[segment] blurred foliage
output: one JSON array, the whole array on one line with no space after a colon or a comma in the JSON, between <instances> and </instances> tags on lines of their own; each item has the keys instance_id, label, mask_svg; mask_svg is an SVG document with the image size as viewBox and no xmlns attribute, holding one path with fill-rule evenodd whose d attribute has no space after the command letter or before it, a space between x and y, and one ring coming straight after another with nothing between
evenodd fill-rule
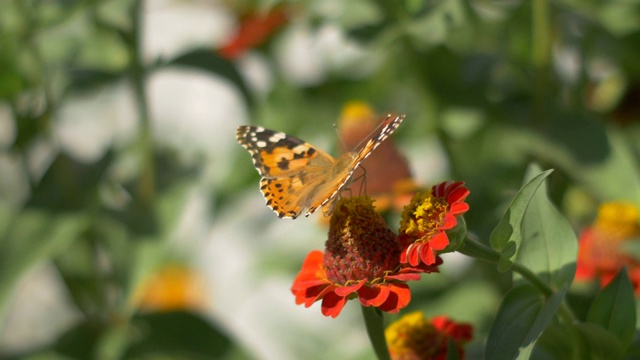
<instances>
[{"instance_id":1,"label":"blurred foliage","mask_svg":"<svg viewBox=\"0 0 640 360\"><path fill-rule=\"evenodd\" d=\"M199 312L139 312L131 300L143 279L175 255L174 231L190 189L207 181L209 203L218 215L235 208L239 195L247 190L256 197L256 175L238 145L232 159L224 161L199 152L194 160L156 138L147 82L158 71L177 68L197 70L231 85L240 94L252 122L312 140L328 130L345 102L360 98L382 111L406 112L407 118L395 136L399 144L422 144L434 137L446 157L447 171L438 177L465 181L471 192L466 224L475 237L487 245L498 222L502 226L495 236L504 257L498 272L494 264L477 261L456 278L445 278L414 286L411 308L430 313L430 306L474 323L475 339L467 351L468 357L507 358L564 358L586 354L630 356L638 349L636 325L605 310L616 305L627 314L635 311L625 273L600 292L570 294L566 299L582 322L571 335L555 317L569 290L575 258L575 233L592 219L600 202L623 199L640 206L640 1L553 0L521 1L464 0L246 1L224 1L216 5L240 23L253 16L263 16L275 8L284 9L288 21L265 31L260 39L245 44L238 58L227 58L219 52L224 43L193 46L170 56L145 52L145 8L152 3L135 0L7 0L0 3L0 105L4 119L0 126L0 245L0 331L2 326L18 283L36 267L52 263L81 319L48 346L25 349L18 354L0 351L3 358L204 358L244 358L244 349L218 323ZM64 106L81 96L97 96L101 90L125 83L134 104L135 127L124 140L114 138L99 156L86 159L63 147L56 131L65 119ZM273 82L259 92L247 73L242 55L250 54L264 62ZM524 266L540 276L554 292L543 297L534 288L512 278L511 266ZM514 196L524 180L535 176L526 170L532 161L555 171L531 187L526 201ZM311 34L316 46L303 47L301 58L284 61L287 45L299 33ZM319 47L321 33L336 30L347 48ZM418 154L411 166L419 173L430 172L427 154ZM295 77L307 60L315 75ZM509 334L510 324L521 321L528 326ZM224 177L211 181L211 166ZM561 259L545 256L564 248ZM500 218L507 209L518 219ZM235 156L242 157L242 166L234 165ZM176 0L171 5L190 3Z\"/></svg>"}]
</instances>

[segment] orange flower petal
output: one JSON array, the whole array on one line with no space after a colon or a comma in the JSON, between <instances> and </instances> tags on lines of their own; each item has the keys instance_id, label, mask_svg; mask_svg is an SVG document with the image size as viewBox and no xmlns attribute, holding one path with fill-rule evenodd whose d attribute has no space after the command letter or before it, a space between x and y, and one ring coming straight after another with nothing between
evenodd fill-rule
<instances>
[{"instance_id":1,"label":"orange flower petal","mask_svg":"<svg viewBox=\"0 0 640 360\"><path fill-rule=\"evenodd\" d=\"M373 306L377 307L384 303L387 299L389 295L390 291L389 286L365 286L358 291L359 301L365 306Z\"/></svg>"},{"instance_id":2,"label":"orange flower petal","mask_svg":"<svg viewBox=\"0 0 640 360\"><path fill-rule=\"evenodd\" d=\"M357 291L365 284L365 280L362 280L350 286L342 286L338 287L335 289L335 293L340 296L348 296L348 295Z\"/></svg>"},{"instance_id":3,"label":"orange flower petal","mask_svg":"<svg viewBox=\"0 0 640 360\"><path fill-rule=\"evenodd\" d=\"M380 310L391 313L397 313L401 309L407 306L411 299L411 295L410 290L407 284L402 283L398 284L393 284L389 286L390 290L389 294L385 302L379 306Z\"/></svg>"},{"instance_id":4,"label":"orange flower petal","mask_svg":"<svg viewBox=\"0 0 640 360\"><path fill-rule=\"evenodd\" d=\"M326 316L330 316L334 318L338 316L346 303L347 299L346 297L342 297L338 295L333 292L326 295L323 299L321 308L322 314Z\"/></svg>"}]
</instances>

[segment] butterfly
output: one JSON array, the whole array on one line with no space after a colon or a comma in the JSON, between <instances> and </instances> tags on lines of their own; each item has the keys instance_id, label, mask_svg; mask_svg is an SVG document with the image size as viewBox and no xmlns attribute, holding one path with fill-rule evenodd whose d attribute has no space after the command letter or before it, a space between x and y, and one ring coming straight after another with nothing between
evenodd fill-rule
<instances>
[{"instance_id":1,"label":"butterfly","mask_svg":"<svg viewBox=\"0 0 640 360\"><path fill-rule=\"evenodd\" d=\"M335 158L307 142L286 134L261 127L244 125L237 128L237 141L248 150L252 157L254 165L261 177L260 188L266 200L266 204L281 218L296 218L306 210L305 216L309 216L322 206L324 216L330 216L340 193L349 182L354 172L364 159L389 136L394 132L404 119L405 115L387 114L373 133L354 150Z\"/></svg>"}]
</instances>

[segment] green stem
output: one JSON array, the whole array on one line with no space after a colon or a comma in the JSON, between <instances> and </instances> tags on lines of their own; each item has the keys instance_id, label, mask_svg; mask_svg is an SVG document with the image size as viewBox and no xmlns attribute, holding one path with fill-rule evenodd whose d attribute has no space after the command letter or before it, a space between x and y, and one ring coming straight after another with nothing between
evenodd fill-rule
<instances>
[{"instance_id":1,"label":"green stem","mask_svg":"<svg viewBox=\"0 0 640 360\"><path fill-rule=\"evenodd\" d=\"M476 240L469 238L468 237L458 251L463 254L485 261L497 264L500 258L500 254L494 250ZM537 275L527 268L518 263L514 263L511 269L520 275L547 297L552 296L554 292L553 289L540 279ZM558 311L558 315L567 323L570 324L576 321L576 318L564 300Z\"/></svg>"},{"instance_id":2,"label":"green stem","mask_svg":"<svg viewBox=\"0 0 640 360\"><path fill-rule=\"evenodd\" d=\"M489 247L477 241L470 238L467 238L461 247L458 251L466 255L486 261L497 264L500 258L500 254ZM519 274L542 292L545 296L549 296L553 294L553 290L532 272L527 268L515 262L511 268L515 272Z\"/></svg>"},{"instance_id":3,"label":"green stem","mask_svg":"<svg viewBox=\"0 0 640 360\"><path fill-rule=\"evenodd\" d=\"M146 72L142 55L142 46L141 42L143 22L143 0L136 0L131 8L132 28L132 33L129 38L130 42L129 46L131 59L130 70L139 115L141 123L141 130L140 137L142 156L142 171L138 186L138 194L141 200L145 205L150 206L153 202L155 195L155 167L153 155L152 127L149 113L147 97L145 88L146 82Z\"/></svg>"},{"instance_id":4,"label":"green stem","mask_svg":"<svg viewBox=\"0 0 640 360\"><path fill-rule=\"evenodd\" d=\"M532 39L533 47L532 62L534 69L533 110L533 121L537 123L543 120L546 114L546 99L549 93L548 88L549 71L551 62L551 35L549 5L548 0L534 0L532 3Z\"/></svg>"},{"instance_id":5,"label":"green stem","mask_svg":"<svg viewBox=\"0 0 640 360\"><path fill-rule=\"evenodd\" d=\"M390 357L386 342L384 330L384 320L382 312L378 309L374 307L369 307L361 306L362 311L368 335L378 359L383 360L390 360Z\"/></svg>"}]
</instances>

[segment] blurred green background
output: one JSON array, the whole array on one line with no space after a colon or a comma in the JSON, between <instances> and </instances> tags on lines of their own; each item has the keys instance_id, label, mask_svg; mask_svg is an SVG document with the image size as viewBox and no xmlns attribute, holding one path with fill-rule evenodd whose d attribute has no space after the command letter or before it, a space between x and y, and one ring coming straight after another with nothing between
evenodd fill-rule
<instances>
[{"instance_id":1,"label":"blurred green background","mask_svg":"<svg viewBox=\"0 0 640 360\"><path fill-rule=\"evenodd\" d=\"M335 124L345 103L355 100L365 101L381 113L390 111L408 114L393 138L408 160L416 181L426 187L447 179L465 181L471 192L466 218L469 230L485 241L521 183L528 162L557 170L550 177L550 197L578 230L591 221L600 202L621 199L640 205L640 1L555 0L517 1L319 0L315 1L101 0L3 0L0 4L0 358L146 358L370 359L374 357L356 303L349 303L337 319L323 318L317 304L309 309L296 305L289 289L307 251L323 247L327 231L317 219L279 220L264 204L249 156L235 141L235 128L242 124L257 124L292 134L337 155ZM407 310L423 310L428 316L443 314L474 324L475 336L467 351L470 359L482 357L482 344L502 296L510 284L510 275L456 254L448 254L441 272L412 285L413 299Z\"/></svg>"}]
</instances>

